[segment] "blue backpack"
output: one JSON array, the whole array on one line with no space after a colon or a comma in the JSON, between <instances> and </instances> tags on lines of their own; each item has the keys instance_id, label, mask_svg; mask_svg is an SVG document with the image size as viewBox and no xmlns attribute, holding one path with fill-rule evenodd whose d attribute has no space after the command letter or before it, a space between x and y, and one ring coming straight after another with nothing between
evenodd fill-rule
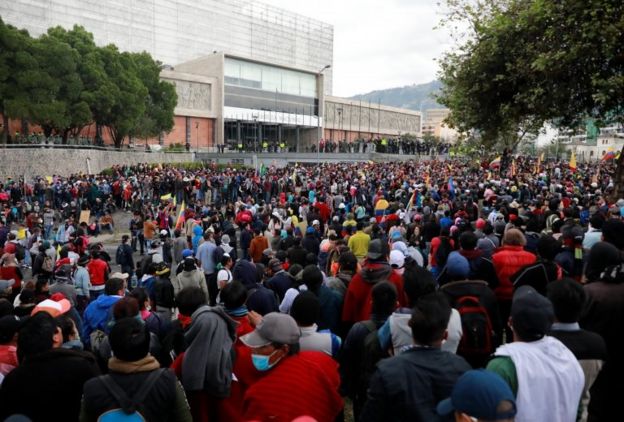
<instances>
[{"instance_id":1,"label":"blue backpack","mask_svg":"<svg viewBox=\"0 0 624 422\"><path fill-rule=\"evenodd\" d=\"M145 422L146 418L140 411L144 400L154 384L163 373L165 369L160 369L152 371L140 388L131 399L113 379L110 375L104 375L99 378L120 407L106 412L99 416L97 422Z\"/></svg>"}]
</instances>

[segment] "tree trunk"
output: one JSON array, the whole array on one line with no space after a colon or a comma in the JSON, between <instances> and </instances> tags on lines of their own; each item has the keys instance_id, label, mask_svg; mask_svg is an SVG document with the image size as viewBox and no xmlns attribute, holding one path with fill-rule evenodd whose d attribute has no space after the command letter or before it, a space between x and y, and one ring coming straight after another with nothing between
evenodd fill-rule
<instances>
[{"instance_id":1,"label":"tree trunk","mask_svg":"<svg viewBox=\"0 0 624 422\"><path fill-rule=\"evenodd\" d=\"M6 145L8 141L9 121L9 117L4 112L3 117L3 124L2 139L2 143Z\"/></svg>"},{"instance_id":2,"label":"tree trunk","mask_svg":"<svg viewBox=\"0 0 624 422\"><path fill-rule=\"evenodd\" d=\"M51 126L46 125L42 125L43 132L46 138L49 138L51 135L53 130Z\"/></svg>"},{"instance_id":3,"label":"tree trunk","mask_svg":"<svg viewBox=\"0 0 624 422\"><path fill-rule=\"evenodd\" d=\"M616 167L615 174L613 180L614 184L614 188L612 200L614 202L621 198L624 198L624 145L620 152Z\"/></svg>"}]
</instances>

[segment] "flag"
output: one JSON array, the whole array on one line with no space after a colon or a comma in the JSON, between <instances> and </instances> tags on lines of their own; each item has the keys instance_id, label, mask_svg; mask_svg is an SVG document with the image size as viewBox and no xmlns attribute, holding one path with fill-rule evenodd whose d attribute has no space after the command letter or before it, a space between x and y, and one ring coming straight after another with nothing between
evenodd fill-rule
<instances>
[{"instance_id":1,"label":"flag","mask_svg":"<svg viewBox=\"0 0 624 422\"><path fill-rule=\"evenodd\" d=\"M408 211L416 205L416 207L422 206L421 205L422 201L422 197L421 196L417 190L414 190L414 191L407 205L406 210L407 211Z\"/></svg>"},{"instance_id":2,"label":"flag","mask_svg":"<svg viewBox=\"0 0 624 422\"><path fill-rule=\"evenodd\" d=\"M501 159L500 155L499 157L490 162L489 167L492 169L500 167Z\"/></svg>"},{"instance_id":3,"label":"flag","mask_svg":"<svg viewBox=\"0 0 624 422\"><path fill-rule=\"evenodd\" d=\"M617 158L616 157L616 155L614 151L613 150L609 150L608 152L603 155L602 160L602 161L606 161Z\"/></svg>"},{"instance_id":4,"label":"flag","mask_svg":"<svg viewBox=\"0 0 624 422\"><path fill-rule=\"evenodd\" d=\"M430 187L430 177L428 173L425 176L425 185L428 187Z\"/></svg>"},{"instance_id":5,"label":"flag","mask_svg":"<svg viewBox=\"0 0 624 422\"><path fill-rule=\"evenodd\" d=\"M377 220L377 222L381 222L389 206L389 205L388 201L383 198L381 198L376 202L375 207L375 217Z\"/></svg>"},{"instance_id":6,"label":"flag","mask_svg":"<svg viewBox=\"0 0 624 422\"><path fill-rule=\"evenodd\" d=\"M164 201L171 199L172 196L170 192L169 194L163 195L159 198Z\"/></svg>"},{"instance_id":7,"label":"flag","mask_svg":"<svg viewBox=\"0 0 624 422\"><path fill-rule=\"evenodd\" d=\"M179 229L185 222L184 214L185 208L185 202L183 201L180 207L180 212L179 210L178 217L176 223L176 229Z\"/></svg>"},{"instance_id":8,"label":"flag","mask_svg":"<svg viewBox=\"0 0 624 422\"><path fill-rule=\"evenodd\" d=\"M261 176L261 177L265 175L267 171L266 166L262 163L259 170L259 176Z\"/></svg>"},{"instance_id":9,"label":"flag","mask_svg":"<svg viewBox=\"0 0 624 422\"><path fill-rule=\"evenodd\" d=\"M517 170L516 169L516 164L515 159L513 159L511 165L511 177L515 177L516 175Z\"/></svg>"},{"instance_id":10,"label":"flag","mask_svg":"<svg viewBox=\"0 0 624 422\"><path fill-rule=\"evenodd\" d=\"M543 160L544 156L544 154L542 151L542 153L538 158L535 168L535 173L538 174L541 170L541 164Z\"/></svg>"},{"instance_id":11,"label":"flag","mask_svg":"<svg viewBox=\"0 0 624 422\"><path fill-rule=\"evenodd\" d=\"M450 176L448 182L448 190L450 198L453 199L455 196L455 190L452 176Z\"/></svg>"},{"instance_id":12,"label":"flag","mask_svg":"<svg viewBox=\"0 0 624 422\"><path fill-rule=\"evenodd\" d=\"M572 171L576 171L577 167L576 156L575 157L575 152L573 149L569 163L569 167Z\"/></svg>"}]
</instances>

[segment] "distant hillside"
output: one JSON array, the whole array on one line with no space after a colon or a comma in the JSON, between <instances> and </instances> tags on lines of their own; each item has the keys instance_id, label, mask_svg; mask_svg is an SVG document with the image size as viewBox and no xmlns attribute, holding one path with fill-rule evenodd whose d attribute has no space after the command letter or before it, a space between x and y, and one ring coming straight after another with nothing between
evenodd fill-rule
<instances>
[{"instance_id":1,"label":"distant hillside","mask_svg":"<svg viewBox=\"0 0 624 422\"><path fill-rule=\"evenodd\" d=\"M381 104L391 106L416 110L424 110L432 108L444 108L436 102L433 96L441 87L441 82L436 80L431 82L423 84L416 84L407 86L374 91L364 94L356 95L350 98L356 99L360 99L374 103L380 102Z\"/></svg>"}]
</instances>

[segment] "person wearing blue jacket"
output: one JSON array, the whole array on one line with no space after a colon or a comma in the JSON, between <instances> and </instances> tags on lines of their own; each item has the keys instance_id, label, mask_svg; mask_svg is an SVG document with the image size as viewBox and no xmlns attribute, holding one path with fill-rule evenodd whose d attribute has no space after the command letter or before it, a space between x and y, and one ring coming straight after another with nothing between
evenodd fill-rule
<instances>
[{"instance_id":1,"label":"person wearing blue jacket","mask_svg":"<svg viewBox=\"0 0 624 422\"><path fill-rule=\"evenodd\" d=\"M84 312L82 337L84 344L90 344L90 335L97 330L108 332L108 323L111 318L113 305L125 295L126 285L126 280L119 278L111 278L106 281L104 293L88 305Z\"/></svg>"}]
</instances>

